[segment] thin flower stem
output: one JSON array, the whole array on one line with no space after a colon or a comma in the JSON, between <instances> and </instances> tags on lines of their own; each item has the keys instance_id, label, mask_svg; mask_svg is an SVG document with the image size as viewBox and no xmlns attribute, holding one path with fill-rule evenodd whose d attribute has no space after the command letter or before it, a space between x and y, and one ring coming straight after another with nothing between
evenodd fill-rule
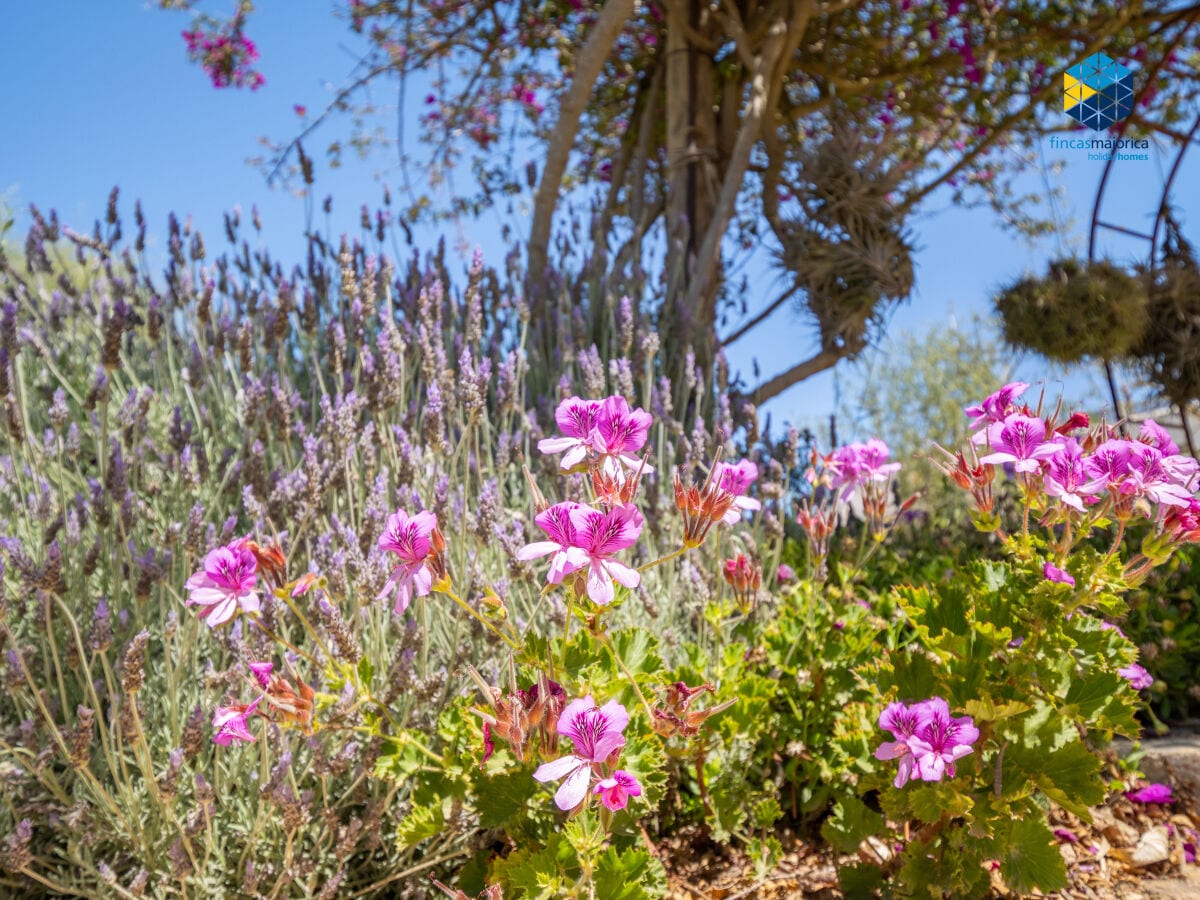
<instances>
[{"instance_id":1,"label":"thin flower stem","mask_svg":"<svg viewBox=\"0 0 1200 900\"><path fill-rule=\"evenodd\" d=\"M274 595L284 600L284 601L301 622L303 626L312 636L316 640L327 659L331 661L336 659L325 642L310 621L293 601L286 590L281 590Z\"/></svg>"},{"instance_id":2,"label":"thin flower stem","mask_svg":"<svg viewBox=\"0 0 1200 900\"><path fill-rule=\"evenodd\" d=\"M310 654L296 646L289 641L276 634L262 624L261 620L253 620L258 628L271 639L285 646L300 656L306 659L320 668L320 662Z\"/></svg>"},{"instance_id":3,"label":"thin flower stem","mask_svg":"<svg viewBox=\"0 0 1200 900\"><path fill-rule=\"evenodd\" d=\"M507 644L514 651L521 652L522 648L507 635L473 609L450 589L442 589L438 591L449 597L479 622Z\"/></svg>"},{"instance_id":4,"label":"thin flower stem","mask_svg":"<svg viewBox=\"0 0 1200 900\"><path fill-rule=\"evenodd\" d=\"M647 571L659 565L674 559L686 553L689 548L686 545L669 554L638 567L637 571L640 573Z\"/></svg>"},{"instance_id":5,"label":"thin flower stem","mask_svg":"<svg viewBox=\"0 0 1200 900\"><path fill-rule=\"evenodd\" d=\"M613 656L614 660L623 673L628 679L630 684L646 712L652 725L654 721L653 710L633 675L622 660L610 636L606 633L603 639Z\"/></svg>"}]
</instances>

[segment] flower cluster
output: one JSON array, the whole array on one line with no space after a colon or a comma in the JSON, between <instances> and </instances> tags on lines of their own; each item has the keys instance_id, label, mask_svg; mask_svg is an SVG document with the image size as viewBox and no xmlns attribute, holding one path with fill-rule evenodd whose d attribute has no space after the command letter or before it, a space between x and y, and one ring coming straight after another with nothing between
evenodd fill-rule
<instances>
[{"instance_id":1,"label":"flower cluster","mask_svg":"<svg viewBox=\"0 0 1200 900\"><path fill-rule=\"evenodd\" d=\"M1152 420L1144 421L1135 439L1122 438L1111 428L1103 425L1090 429L1087 415L1076 413L1060 426L1015 403L1029 385L1019 382L1006 385L979 405L965 410L974 421L973 443L991 451L978 458L979 466L1004 466L1027 478L1031 486L1038 486L1064 515L1081 514L1101 502L1110 504L1113 515L1123 521L1139 510L1183 536L1192 533L1189 519L1200 513L1200 502L1193 496L1200 473L1200 464L1182 453L1164 429ZM981 474L990 481L990 469ZM964 482L961 472L955 482Z\"/></svg>"},{"instance_id":2,"label":"flower cluster","mask_svg":"<svg viewBox=\"0 0 1200 900\"><path fill-rule=\"evenodd\" d=\"M252 743L256 739L249 729L249 719L253 716L260 716L284 725L299 727L307 734L312 732L315 690L298 678L295 687L289 679L273 671L273 664L269 662L250 662L248 666L254 684L260 689L257 697L250 703L216 707L212 718L213 742L222 746L229 746L236 742ZM260 706L265 700L266 708Z\"/></svg>"},{"instance_id":3,"label":"flower cluster","mask_svg":"<svg viewBox=\"0 0 1200 900\"><path fill-rule=\"evenodd\" d=\"M190 61L199 63L208 75L214 88L236 87L257 90L265 83L265 77L251 66L259 57L255 43L241 33L241 22L236 19L218 28L209 30L193 29L182 32Z\"/></svg>"},{"instance_id":4,"label":"flower cluster","mask_svg":"<svg viewBox=\"0 0 1200 900\"><path fill-rule=\"evenodd\" d=\"M972 746L980 736L971 716L951 717L948 703L938 696L909 706L898 702L888 706L880 716L878 724L880 728L891 732L895 740L883 743L874 754L880 760L899 759L899 768L894 783L897 788L903 787L911 777L926 781L940 781L944 777L954 778L956 761L972 752Z\"/></svg>"},{"instance_id":5,"label":"flower cluster","mask_svg":"<svg viewBox=\"0 0 1200 900\"><path fill-rule=\"evenodd\" d=\"M636 588L641 581L638 571L612 558L615 554L633 545L641 534L644 518L633 504L619 504L604 512L580 503L564 502L550 507L536 516L535 521L550 540L528 544L517 553L517 558L526 561L554 554L546 581L550 584L562 584L567 576L580 573L583 589L575 592L587 595L593 602L603 605L612 601L615 595L614 581L628 588Z\"/></svg>"},{"instance_id":6,"label":"flower cluster","mask_svg":"<svg viewBox=\"0 0 1200 900\"><path fill-rule=\"evenodd\" d=\"M563 453L560 464L563 471L600 467L609 472L620 466L632 471L641 470L647 473L654 471L635 456L645 445L653 418L641 408L631 409L624 397L614 395L602 400L583 400L574 395L558 404L555 415L562 437L539 440L538 449L545 454Z\"/></svg>"},{"instance_id":7,"label":"flower cluster","mask_svg":"<svg viewBox=\"0 0 1200 900\"><path fill-rule=\"evenodd\" d=\"M629 716L624 706L612 699L602 707L597 707L591 696L587 695L568 704L558 719L557 729L559 736L569 739L573 745L573 752L556 760L542 764L534 773L534 778L541 782L562 781L555 795L555 802L561 810L574 810L584 802L590 789L610 811L624 809L630 797L640 796L642 789L636 777L626 771L614 768L626 743L623 732L629 721Z\"/></svg>"},{"instance_id":8,"label":"flower cluster","mask_svg":"<svg viewBox=\"0 0 1200 900\"><path fill-rule=\"evenodd\" d=\"M376 541L379 549L393 553L397 558L387 581L376 599L380 599L394 592L394 615L401 615L406 611L414 595L420 597L427 596L436 585L448 579L445 561L445 541L438 527L436 514L423 510L411 517L401 508L389 516L384 531Z\"/></svg>"}]
</instances>

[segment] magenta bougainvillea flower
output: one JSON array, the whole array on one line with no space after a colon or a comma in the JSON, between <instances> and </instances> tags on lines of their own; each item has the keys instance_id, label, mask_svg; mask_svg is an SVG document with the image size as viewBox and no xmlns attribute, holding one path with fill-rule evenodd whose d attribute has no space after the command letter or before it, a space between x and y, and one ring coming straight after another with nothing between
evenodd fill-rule
<instances>
[{"instance_id":1,"label":"magenta bougainvillea flower","mask_svg":"<svg viewBox=\"0 0 1200 900\"><path fill-rule=\"evenodd\" d=\"M600 796L601 801L606 808L613 811L618 811L626 807L629 797L636 797L642 795L642 789L640 783L635 776L623 770L616 770L609 777L601 779L594 787L593 793Z\"/></svg>"},{"instance_id":2,"label":"magenta bougainvillea flower","mask_svg":"<svg viewBox=\"0 0 1200 900\"><path fill-rule=\"evenodd\" d=\"M1045 442L1045 424L1041 419L1014 413L1001 422L990 425L986 436L994 452L980 458L981 463L995 465L1010 463L1019 473L1030 473L1039 471L1041 461L1054 455L1060 449L1058 444Z\"/></svg>"},{"instance_id":3,"label":"magenta bougainvillea flower","mask_svg":"<svg viewBox=\"0 0 1200 900\"><path fill-rule=\"evenodd\" d=\"M1117 674L1127 679L1135 690L1142 690L1150 687L1154 684L1154 679L1146 669L1137 663L1133 663L1117 670Z\"/></svg>"},{"instance_id":4,"label":"magenta bougainvillea flower","mask_svg":"<svg viewBox=\"0 0 1200 900\"><path fill-rule=\"evenodd\" d=\"M375 599L380 599L395 591L394 615L402 615L408 607L413 596L427 596L430 592L433 580L432 574L425 563L432 547L431 536L437 525L436 515L424 509L410 518L404 510L399 510L388 517L384 532L379 538L377 544L379 548L396 554L398 558L385 585Z\"/></svg>"},{"instance_id":5,"label":"magenta bougainvillea flower","mask_svg":"<svg viewBox=\"0 0 1200 900\"><path fill-rule=\"evenodd\" d=\"M585 400L573 396L562 401L556 409L555 418L563 437L547 438L538 442L538 450L544 454L565 453L559 462L562 470L568 470L584 461L593 440L593 434L601 408L601 401Z\"/></svg>"},{"instance_id":6,"label":"magenta bougainvillea flower","mask_svg":"<svg viewBox=\"0 0 1200 900\"><path fill-rule=\"evenodd\" d=\"M1168 804L1174 801L1172 788L1168 785L1160 783L1151 783L1137 790L1128 792L1124 795L1131 800L1142 803Z\"/></svg>"},{"instance_id":7,"label":"magenta bougainvillea flower","mask_svg":"<svg viewBox=\"0 0 1200 900\"><path fill-rule=\"evenodd\" d=\"M204 559L203 568L192 575L184 585L190 594L186 604L201 606L200 616L213 628L231 620L237 612L256 613L260 611L260 598L257 589L256 560L253 554L240 540L211 551Z\"/></svg>"},{"instance_id":8,"label":"magenta bougainvillea flower","mask_svg":"<svg viewBox=\"0 0 1200 900\"><path fill-rule=\"evenodd\" d=\"M639 408L631 409L623 396L613 396L604 400L601 404L592 436L593 449L606 458L605 462L617 461L634 472L640 468L647 474L653 471L651 467L642 465L642 461L635 456L645 445L653 418L650 414Z\"/></svg>"},{"instance_id":9,"label":"magenta bougainvillea flower","mask_svg":"<svg viewBox=\"0 0 1200 900\"><path fill-rule=\"evenodd\" d=\"M879 727L892 732L896 740L882 744L875 753L877 759L900 759L899 769L894 783L897 788L902 787L911 777L934 782L955 775L955 761L974 751L972 745L979 739L979 732L970 716L951 718L947 702L938 696L909 706L902 703L892 703L880 716Z\"/></svg>"},{"instance_id":10,"label":"magenta bougainvillea flower","mask_svg":"<svg viewBox=\"0 0 1200 900\"><path fill-rule=\"evenodd\" d=\"M617 553L633 545L641 534L644 521L641 512L631 504L615 506L605 513L583 505L578 506L570 513L575 526L579 546L587 556L586 592L590 599L599 604L608 604L614 597L613 580L630 589L641 583L638 571L612 558Z\"/></svg>"},{"instance_id":11,"label":"magenta bougainvillea flower","mask_svg":"<svg viewBox=\"0 0 1200 900\"><path fill-rule=\"evenodd\" d=\"M551 762L545 763L535 771L534 778L540 782L563 781L554 797L559 809L570 810L580 805L587 796L594 769L607 763L616 756L626 743L622 732L630 720L625 707L615 700L611 700L602 707L596 707L592 697L588 695L569 703L560 716L557 725L558 734L572 741L574 752Z\"/></svg>"},{"instance_id":12,"label":"magenta bougainvillea flower","mask_svg":"<svg viewBox=\"0 0 1200 900\"><path fill-rule=\"evenodd\" d=\"M740 519L743 512L761 510L761 502L746 495L751 485L758 477L759 473L757 465L749 459L742 459L737 464L717 463L717 468L713 480L719 488L734 495L732 507L724 514L724 524L735 525Z\"/></svg>"},{"instance_id":13,"label":"magenta bougainvillea flower","mask_svg":"<svg viewBox=\"0 0 1200 900\"><path fill-rule=\"evenodd\" d=\"M1065 584L1074 587L1076 583L1074 578L1070 574L1064 570L1055 566L1049 562L1045 562L1043 569L1044 577L1048 580L1053 582Z\"/></svg>"},{"instance_id":14,"label":"magenta bougainvillea flower","mask_svg":"<svg viewBox=\"0 0 1200 900\"><path fill-rule=\"evenodd\" d=\"M235 742L253 743L256 737L248 730L247 718L254 714L256 708L261 700L260 696L249 704L244 704L227 707L217 707L214 712L212 723L215 730L213 742L222 746L229 746Z\"/></svg>"},{"instance_id":15,"label":"magenta bougainvillea flower","mask_svg":"<svg viewBox=\"0 0 1200 900\"><path fill-rule=\"evenodd\" d=\"M534 542L523 547L516 553L518 560L527 561L554 554L547 579L549 584L560 584L566 576L586 566L589 561L588 555L580 545L572 513L580 504L569 502L563 502L547 508L535 517L535 522L548 537L548 541Z\"/></svg>"}]
</instances>

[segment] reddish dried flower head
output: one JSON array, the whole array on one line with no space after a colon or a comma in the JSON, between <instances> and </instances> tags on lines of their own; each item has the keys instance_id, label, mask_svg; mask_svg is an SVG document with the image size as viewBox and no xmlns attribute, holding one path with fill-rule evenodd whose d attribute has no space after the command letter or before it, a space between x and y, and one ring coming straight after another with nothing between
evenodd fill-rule
<instances>
[{"instance_id":1,"label":"reddish dried flower head","mask_svg":"<svg viewBox=\"0 0 1200 900\"><path fill-rule=\"evenodd\" d=\"M684 515L684 545L691 549L702 544L713 525L722 521L733 506L736 496L719 486L713 479L711 474L702 486L685 485L680 469L674 476L675 505Z\"/></svg>"},{"instance_id":2,"label":"reddish dried flower head","mask_svg":"<svg viewBox=\"0 0 1200 900\"><path fill-rule=\"evenodd\" d=\"M262 573L273 589L281 588L287 581L286 573L287 561L286 557L279 545L273 542L264 547L251 539L244 539L240 545L250 551L256 560L257 572Z\"/></svg>"},{"instance_id":3,"label":"reddish dried flower head","mask_svg":"<svg viewBox=\"0 0 1200 900\"><path fill-rule=\"evenodd\" d=\"M710 717L730 707L736 700L732 699L703 710L690 710L690 705L696 696L703 693L715 693L715 687L709 682L692 688L683 682L675 682L667 687L663 701L656 705L652 711L654 716L653 728L661 735L667 737L678 735L690 737L698 733L701 725Z\"/></svg>"}]
</instances>

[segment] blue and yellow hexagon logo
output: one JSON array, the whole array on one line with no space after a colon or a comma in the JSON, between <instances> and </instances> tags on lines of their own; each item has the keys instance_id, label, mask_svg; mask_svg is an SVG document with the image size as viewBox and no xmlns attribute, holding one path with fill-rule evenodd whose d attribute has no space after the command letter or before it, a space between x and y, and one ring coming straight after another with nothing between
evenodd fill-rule
<instances>
[{"instance_id":1,"label":"blue and yellow hexagon logo","mask_svg":"<svg viewBox=\"0 0 1200 900\"><path fill-rule=\"evenodd\" d=\"M1064 72L1064 111L1079 123L1097 131L1106 129L1132 113L1134 101L1132 71L1102 53L1095 53Z\"/></svg>"}]
</instances>

